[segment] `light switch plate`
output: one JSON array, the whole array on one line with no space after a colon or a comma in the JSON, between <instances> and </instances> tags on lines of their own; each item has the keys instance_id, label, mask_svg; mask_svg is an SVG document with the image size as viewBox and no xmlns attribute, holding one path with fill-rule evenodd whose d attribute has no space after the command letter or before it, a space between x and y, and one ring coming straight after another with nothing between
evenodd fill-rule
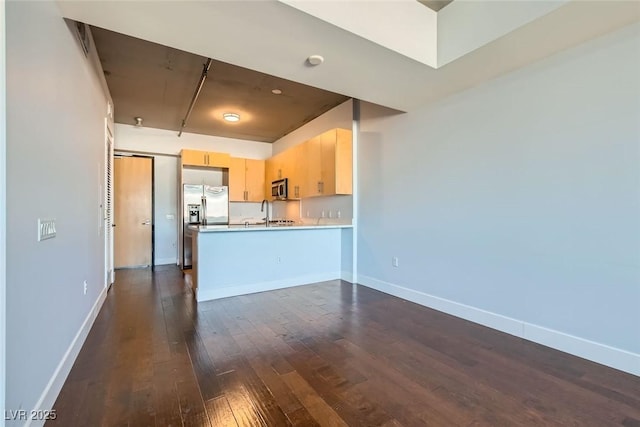
<instances>
[{"instance_id":1,"label":"light switch plate","mask_svg":"<svg viewBox=\"0 0 640 427\"><path fill-rule=\"evenodd\" d=\"M38 241L54 238L56 235L56 226L55 219L38 219Z\"/></svg>"}]
</instances>

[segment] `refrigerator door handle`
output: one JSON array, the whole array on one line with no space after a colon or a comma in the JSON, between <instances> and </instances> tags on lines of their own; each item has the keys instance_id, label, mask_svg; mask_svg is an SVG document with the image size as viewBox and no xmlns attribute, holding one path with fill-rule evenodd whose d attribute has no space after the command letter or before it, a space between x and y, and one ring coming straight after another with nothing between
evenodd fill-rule
<instances>
[{"instance_id":1,"label":"refrigerator door handle","mask_svg":"<svg viewBox=\"0 0 640 427\"><path fill-rule=\"evenodd\" d=\"M202 225L207 225L207 198L204 196L203 195L201 199L202 211L202 217L201 221Z\"/></svg>"}]
</instances>

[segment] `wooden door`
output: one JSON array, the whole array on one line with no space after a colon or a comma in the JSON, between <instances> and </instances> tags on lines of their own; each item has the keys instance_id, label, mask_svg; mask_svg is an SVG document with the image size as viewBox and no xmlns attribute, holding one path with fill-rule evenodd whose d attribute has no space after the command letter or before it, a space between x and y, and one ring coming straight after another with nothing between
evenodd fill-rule
<instances>
[{"instance_id":1,"label":"wooden door","mask_svg":"<svg viewBox=\"0 0 640 427\"><path fill-rule=\"evenodd\" d=\"M246 188L245 179L246 173L245 158L240 158L230 157L229 178L229 200L233 202L244 201L246 200Z\"/></svg>"},{"instance_id":2,"label":"wooden door","mask_svg":"<svg viewBox=\"0 0 640 427\"><path fill-rule=\"evenodd\" d=\"M247 201L256 202L260 202L264 199L265 177L265 161L263 160L245 159L246 165L245 186L247 193Z\"/></svg>"},{"instance_id":3,"label":"wooden door","mask_svg":"<svg viewBox=\"0 0 640 427\"><path fill-rule=\"evenodd\" d=\"M123 268L142 267L151 265L152 249L152 158L122 157L114 159L114 268Z\"/></svg>"}]
</instances>

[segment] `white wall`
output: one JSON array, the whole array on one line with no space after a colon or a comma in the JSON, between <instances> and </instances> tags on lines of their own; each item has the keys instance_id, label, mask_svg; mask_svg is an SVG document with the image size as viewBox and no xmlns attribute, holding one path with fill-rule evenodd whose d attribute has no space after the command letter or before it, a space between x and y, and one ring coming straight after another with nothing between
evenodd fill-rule
<instances>
[{"instance_id":1,"label":"white wall","mask_svg":"<svg viewBox=\"0 0 640 427\"><path fill-rule=\"evenodd\" d=\"M442 67L447 64L486 45L491 42L557 9L565 4L568 0L554 0L546 1L458 1L440 10L437 14L437 67Z\"/></svg>"},{"instance_id":2,"label":"white wall","mask_svg":"<svg viewBox=\"0 0 640 427\"><path fill-rule=\"evenodd\" d=\"M155 153L173 154L178 155L181 149L191 149L229 153L233 156L256 159L266 159L272 155L272 144L261 142L189 133L183 133L181 137L177 136L178 132L144 127L137 127L131 125L115 124L115 148Z\"/></svg>"},{"instance_id":3,"label":"white wall","mask_svg":"<svg viewBox=\"0 0 640 427\"><path fill-rule=\"evenodd\" d=\"M317 1L279 0L286 4L347 31L357 35L368 41L379 45L435 68L437 64L438 54L437 46L438 32L438 13L413 1Z\"/></svg>"},{"instance_id":4,"label":"white wall","mask_svg":"<svg viewBox=\"0 0 640 427\"><path fill-rule=\"evenodd\" d=\"M178 189L178 176L179 158L171 156L179 154L182 149L195 149L230 153L232 156L259 159L265 159L271 156L272 145L267 143L187 133L183 133L181 137L177 137L177 132L143 127L139 128L131 125L115 124L115 150L129 150L150 153L162 153L167 155L154 155L155 203L155 264L172 264L177 262L178 231L177 224L179 217L177 187ZM254 203L231 203L230 215L232 220L239 220L243 218L261 218L259 211L261 205ZM184 182L200 183L202 178L200 171L189 170ZM208 176L214 178L215 182L207 183L213 185L222 185L222 173L207 172ZM166 215L176 215L170 220Z\"/></svg>"},{"instance_id":5,"label":"white wall","mask_svg":"<svg viewBox=\"0 0 640 427\"><path fill-rule=\"evenodd\" d=\"M102 70L96 70L97 58L86 58L71 28L62 18L54 1L6 2L7 156L7 301L7 370L6 408L15 410L50 409L70 369L104 297L104 241L100 191L104 176L105 119L108 95L103 92ZM56 218L57 237L37 243L37 218ZM7 425L23 425L24 421L7 421ZM88 286L87 295L83 294L83 283L86 279Z\"/></svg>"},{"instance_id":6,"label":"white wall","mask_svg":"<svg viewBox=\"0 0 640 427\"><path fill-rule=\"evenodd\" d=\"M0 409L4 414L5 404L5 350L6 330L5 326L6 300L6 130L6 96L5 98L6 82L5 43L5 2L1 0L0 5L0 36ZM5 425L4 416L0 420L0 427Z\"/></svg>"},{"instance_id":7,"label":"white wall","mask_svg":"<svg viewBox=\"0 0 640 427\"><path fill-rule=\"evenodd\" d=\"M154 157L154 183L155 187L154 200L154 214L155 218L154 227L155 233L154 256L154 261L156 265L170 264L176 264L177 260L177 227L179 216L176 201L178 197L177 188L177 179L179 159L175 157L158 155Z\"/></svg>"},{"instance_id":8,"label":"white wall","mask_svg":"<svg viewBox=\"0 0 640 427\"><path fill-rule=\"evenodd\" d=\"M394 115L380 107L363 103L359 153L359 183L358 278L361 283L640 375L640 310L640 170L638 166L640 150L640 26L636 24L409 114ZM391 256L399 256L399 268L391 267Z\"/></svg>"},{"instance_id":9,"label":"white wall","mask_svg":"<svg viewBox=\"0 0 640 427\"><path fill-rule=\"evenodd\" d=\"M204 170L200 168L191 168L183 170L183 184L192 184L217 186L228 185L228 173L221 168L217 168L209 170ZM176 165L180 162L177 159Z\"/></svg>"}]
</instances>

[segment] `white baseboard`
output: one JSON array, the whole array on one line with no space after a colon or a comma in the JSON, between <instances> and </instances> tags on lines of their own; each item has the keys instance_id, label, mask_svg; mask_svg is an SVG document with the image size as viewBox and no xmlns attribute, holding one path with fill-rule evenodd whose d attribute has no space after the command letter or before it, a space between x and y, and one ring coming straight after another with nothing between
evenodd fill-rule
<instances>
[{"instance_id":1,"label":"white baseboard","mask_svg":"<svg viewBox=\"0 0 640 427\"><path fill-rule=\"evenodd\" d=\"M159 258L155 259L155 265L162 265L177 264L177 260L174 256L174 258Z\"/></svg>"},{"instance_id":2,"label":"white baseboard","mask_svg":"<svg viewBox=\"0 0 640 427\"><path fill-rule=\"evenodd\" d=\"M50 411L53 407L63 385L70 371L102 306L107 296L108 287L103 289L97 299L74 338L57 367L40 397L34 408L35 411ZM28 420L24 427L39 426L44 426L45 420Z\"/></svg>"},{"instance_id":3,"label":"white baseboard","mask_svg":"<svg viewBox=\"0 0 640 427\"><path fill-rule=\"evenodd\" d=\"M340 278L345 281L352 283L354 283L354 279L353 272L351 271L343 271L341 272L341 276Z\"/></svg>"},{"instance_id":4,"label":"white baseboard","mask_svg":"<svg viewBox=\"0 0 640 427\"><path fill-rule=\"evenodd\" d=\"M196 293L196 301L200 302L217 299L254 293L274 290L326 281L340 279L342 274L338 271L333 273L328 273L293 277L275 281L263 282L245 285L231 286L215 289L204 289L200 283Z\"/></svg>"},{"instance_id":5,"label":"white baseboard","mask_svg":"<svg viewBox=\"0 0 640 427\"><path fill-rule=\"evenodd\" d=\"M636 375L640 377L640 354L630 352L554 330L456 302L431 295L405 287L358 274L358 283L394 296L449 314L540 344Z\"/></svg>"}]
</instances>

